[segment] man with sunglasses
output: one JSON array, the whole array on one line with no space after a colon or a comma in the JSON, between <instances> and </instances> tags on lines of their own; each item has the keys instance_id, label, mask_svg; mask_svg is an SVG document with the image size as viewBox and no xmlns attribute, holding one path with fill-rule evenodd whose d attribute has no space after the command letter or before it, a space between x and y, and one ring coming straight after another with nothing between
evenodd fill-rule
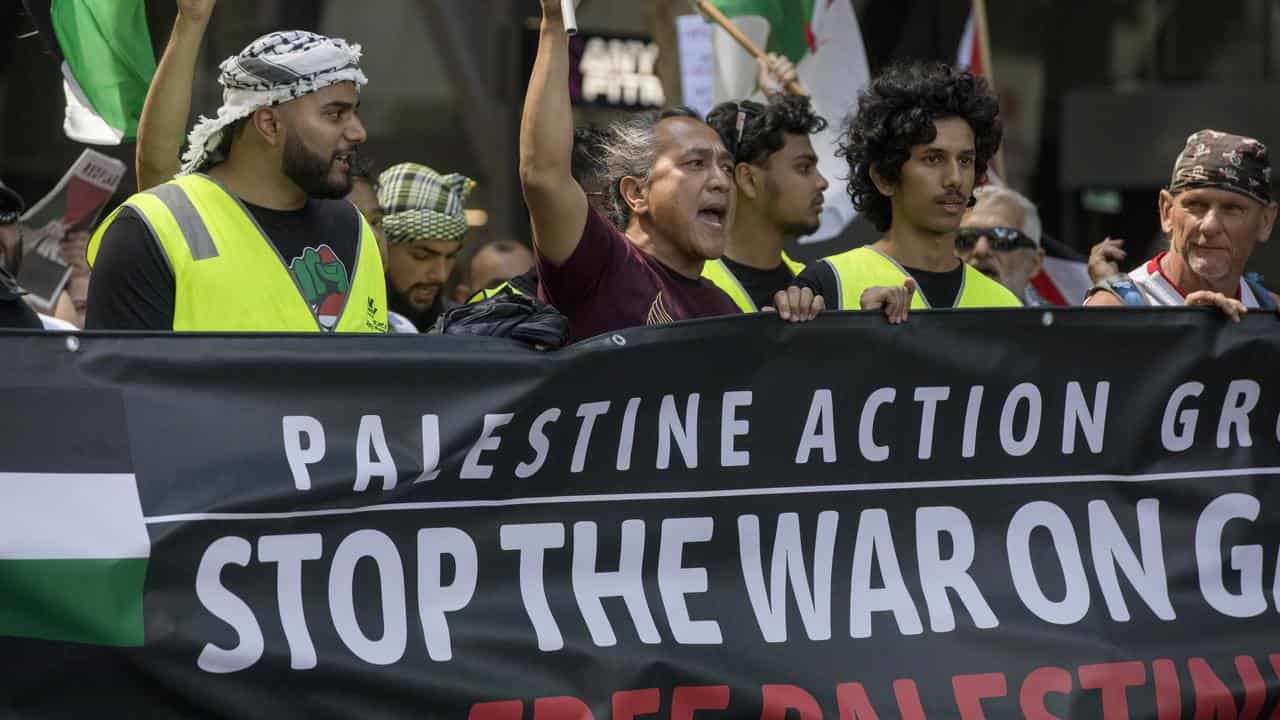
<instances>
[{"instance_id":1,"label":"man with sunglasses","mask_svg":"<svg viewBox=\"0 0 1280 720\"><path fill-rule=\"evenodd\" d=\"M975 205L965 216L956 237L956 253L962 260L1008 289L1028 306L1039 306L1046 303L1035 293L1030 281L1041 269L1045 253L1041 246L1042 225L1035 205L1019 193L1007 187L988 185L974 190Z\"/></svg>"},{"instance_id":2,"label":"man with sunglasses","mask_svg":"<svg viewBox=\"0 0 1280 720\"><path fill-rule=\"evenodd\" d=\"M828 123L814 112L809 97L784 94L781 89L797 77L793 66L784 58L773 56L761 63L760 84L768 99L767 105L751 101L725 102L713 109L706 121L721 137L735 160L733 177L737 198L733 226L722 258L705 263L703 275L725 291L744 313L752 313L773 305L775 294L788 288L805 266L791 260L782 249L789 241L818 230L828 182L818 170L818 159L810 136L825 129Z\"/></svg>"},{"instance_id":3,"label":"man with sunglasses","mask_svg":"<svg viewBox=\"0 0 1280 720\"><path fill-rule=\"evenodd\" d=\"M1245 275L1245 267L1256 246L1269 240L1279 208L1271 196L1271 168L1266 146L1255 139L1205 129L1190 136L1174 167L1169 188L1159 193L1159 208L1162 230L1170 236L1170 248L1128 274L1099 283L1085 302L1085 306L1215 306L1235 321L1249 309L1276 309L1280 297L1262 287L1258 280Z\"/></svg>"},{"instance_id":4,"label":"man with sunglasses","mask_svg":"<svg viewBox=\"0 0 1280 720\"><path fill-rule=\"evenodd\" d=\"M22 298L24 293L9 270L15 268L21 251L19 220L26 206L20 195L0 182L0 328L39 329L43 326L38 316Z\"/></svg>"}]
</instances>

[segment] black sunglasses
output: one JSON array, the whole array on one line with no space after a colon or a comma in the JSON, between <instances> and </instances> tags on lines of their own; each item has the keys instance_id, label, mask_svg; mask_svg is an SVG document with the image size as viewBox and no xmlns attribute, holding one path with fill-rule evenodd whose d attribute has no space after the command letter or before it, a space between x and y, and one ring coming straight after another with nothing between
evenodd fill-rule
<instances>
[{"instance_id":1,"label":"black sunglasses","mask_svg":"<svg viewBox=\"0 0 1280 720\"><path fill-rule=\"evenodd\" d=\"M1020 230L1008 227L969 227L960 229L957 234L955 244L957 249L964 250L970 250L975 246L980 238L987 238L989 246L996 251L1008 251L1021 248L1035 249L1039 247L1037 243Z\"/></svg>"}]
</instances>

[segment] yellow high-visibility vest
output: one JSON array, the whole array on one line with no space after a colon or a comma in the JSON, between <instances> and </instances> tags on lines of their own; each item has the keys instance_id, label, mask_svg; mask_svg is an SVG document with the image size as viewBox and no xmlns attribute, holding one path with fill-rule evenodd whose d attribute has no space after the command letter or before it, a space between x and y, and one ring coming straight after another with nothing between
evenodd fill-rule
<instances>
[{"instance_id":1,"label":"yellow high-visibility vest","mask_svg":"<svg viewBox=\"0 0 1280 720\"><path fill-rule=\"evenodd\" d=\"M132 197L104 221L90 241L87 254L90 265L94 263L106 231L126 206L140 214L162 246L175 279L174 331L320 332L329 329L321 323L280 254L242 203L214 180L204 175L187 175ZM368 224L352 205L360 223L356 261L350 277L347 298L331 328L332 332L384 333L388 331L385 277L377 242Z\"/></svg>"},{"instance_id":2,"label":"yellow high-visibility vest","mask_svg":"<svg viewBox=\"0 0 1280 720\"><path fill-rule=\"evenodd\" d=\"M465 304L476 304L507 292L516 295L525 295L526 293L514 285L509 281L505 281L496 287L483 289L475 292L468 298Z\"/></svg>"},{"instance_id":3,"label":"yellow high-visibility vest","mask_svg":"<svg viewBox=\"0 0 1280 720\"><path fill-rule=\"evenodd\" d=\"M721 258L705 262L702 276L717 286L730 297L743 313L753 313L759 311L746 289ZM799 275L804 269L804 265L789 258L784 251L782 255L782 260L792 271L794 275Z\"/></svg>"},{"instance_id":4,"label":"yellow high-visibility vest","mask_svg":"<svg viewBox=\"0 0 1280 720\"><path fill-rule=\"evenodd\" d=\"M820 260L832 268L837 280L836 297L826 299L829 308L843 310L860 310L861 295L869 288L884 286L899 286L910 276L909 272L893 259L868 246L865 246ZM1022 302L1009 290L966 263L960 290L952 308L978 308L1023 307ZM922 292L917 291L912 295L911 310L932 309Z\"/></svg>"}]
</instances>

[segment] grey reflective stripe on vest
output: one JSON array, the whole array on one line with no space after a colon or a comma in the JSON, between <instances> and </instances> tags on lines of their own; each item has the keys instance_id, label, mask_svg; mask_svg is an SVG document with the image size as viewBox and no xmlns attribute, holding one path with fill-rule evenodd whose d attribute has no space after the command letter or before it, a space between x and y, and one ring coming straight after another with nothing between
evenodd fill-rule
<instances>
[{"instance_id":1,"label":"grey reflective stripe on vest","mask_svg":"<svg viewBox=\"0 0 1280 720\"><path fill-rule=\"evenodd\" d=\"M841 275L835 264L829 258L825 258L820 261L825 263L831 270L835 278L836 288L835 287L836 295L834 305L830 306L837 310L842 310L844 293Z\"/></svg>"},{"instance_id":2,"label":"grey reflective stripe on vest","mask_svg":"<svg viewBox=\"0 0 1280 720\"><path fill-rule=\"evenodd\" d=\"M168 183L152 189L149 193L161 201L170 211L178 225L193 259L198 261L218 257L219 253L211 235L201 216L183 189L176 184Z\"/></svg>"}]
</instances>

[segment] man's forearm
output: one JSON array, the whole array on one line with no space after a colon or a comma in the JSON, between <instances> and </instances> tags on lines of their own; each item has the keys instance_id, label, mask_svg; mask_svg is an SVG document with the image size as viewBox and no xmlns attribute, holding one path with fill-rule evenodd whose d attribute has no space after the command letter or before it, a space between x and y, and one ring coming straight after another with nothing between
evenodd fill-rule
<instances>
[{"instance_id":1,"label":"man's forearm","mask_svg":"<svg viewBox=\"0 0 1280 720\"><path fill-rule=\"evenodd\" d=\"M201 44L209 21L208 17L188 17L180 12L174 25L170 40L151 84L139 122L136 158L139 192L171 180L179 170L179 157L192 101L192 87Z\"/></svg>"},{"instance_id":2,"label":"man's forearm","mask_svg":"<svg viewBox=\"0 0 1280 720\"><path fill-rule=\"evenodd\" d=\"M569 68L569 42L561 17L543 17L538 51L531 77L522 118L520 144L521 177L529 191L543 185L554 187L557 183L571 182L571 163L573 136L573 120L568 86Z\"/></svg>"},{"instance_id":3,"label":"man's forearm","mask_svg":"<svg viewBox=\"0 0 1280 720\"><path fill-rule=\"evenodd\" d=\"M557 266L566 262L576 249L584 230L588 212L586 196L572 176L573 119L568 87L569 65L569 41L557 8L548 9L549 2L544 0L544 16L541 28L539 46L522 117L520 144L520 175L525 198L530 211L535 247L540 256Z\"/></svg>"}]
</instances>

